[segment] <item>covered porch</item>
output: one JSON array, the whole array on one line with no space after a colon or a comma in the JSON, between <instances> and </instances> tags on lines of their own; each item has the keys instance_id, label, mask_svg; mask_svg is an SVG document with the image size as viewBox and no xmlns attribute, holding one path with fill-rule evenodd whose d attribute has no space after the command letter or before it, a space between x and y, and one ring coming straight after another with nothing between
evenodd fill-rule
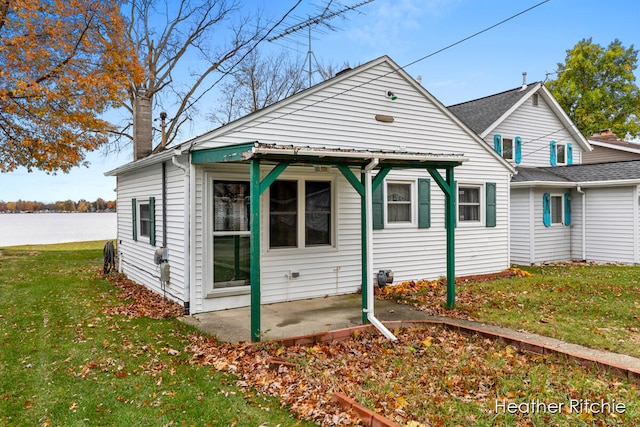
<instances>
[{"instance_id":1,"label":"covered porch","mask_svg":"<svg viewBox=\"0 0 640 427\"><path fill-rule=\"evenodd\" d=\"M318 148L295 146L286 146L250 142L250 143L206 149L191 152L191 164L198 165L233 163L249 164L250 232L250 333L252 341L259 341L264 330L261 317L261 283L260 276L261 254L261 196L289 166L332 167L337 169L360 197L362 306L361 323L372 323L389 338L393 337L376 318L374 313L372 257L373 253L372 194L382 183L387 175L394 169L419 169L426 170L444 194L445 200L447 307L455 306L455 235L456 213L456 190L454 178L454 169L467 159L461 154L433 154L429 153ZM261 165L272 167L263 178L261 175Z\"/></svg>"}]
</instances>

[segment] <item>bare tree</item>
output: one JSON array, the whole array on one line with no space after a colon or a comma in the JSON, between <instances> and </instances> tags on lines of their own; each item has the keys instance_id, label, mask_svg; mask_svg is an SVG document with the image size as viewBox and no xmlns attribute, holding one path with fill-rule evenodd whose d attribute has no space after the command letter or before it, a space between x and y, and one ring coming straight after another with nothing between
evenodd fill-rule
<instances>
[{"instance_id":1,"label":"bare tree","mask_svg":"<svg viewBox=\"0 0 640 427\"><path fill-rule=\"evenodd\" d=\"M210 114L210 118L220 123L224 124L250 113L259 110L305 89L305 84L300 72L301 66L300 61L293 60L283 53L276 55L263 55L257 50L253 50L221 86L221 105L217 110Z\"/></svg>"},{"instance_id":2,"label":"bare tree","mask_svg":"<svg viewBox=\"0 0 640 427\"><path fill-rule=\"evenodd\" d=\"M143 139L147 143L155 139L156 150L172 143L179 134L181 127L197 112L197 102L215 87L225 75L235 69L247 53L252 51L271 31L260 24L259 16L242 16L240 0L129 0L127 8L123 9L128 23L127 34L145 71L143 85L137 85L132 82L129 88L129 99L124 107L133 121L123 124L121 131L116 134L114 147L120 149L122 142ZM164 112L162 127L166 132L152 136L151 115L152 108ZM279 22L302 2L299 0Z\"/></svg>"}]
</instances>

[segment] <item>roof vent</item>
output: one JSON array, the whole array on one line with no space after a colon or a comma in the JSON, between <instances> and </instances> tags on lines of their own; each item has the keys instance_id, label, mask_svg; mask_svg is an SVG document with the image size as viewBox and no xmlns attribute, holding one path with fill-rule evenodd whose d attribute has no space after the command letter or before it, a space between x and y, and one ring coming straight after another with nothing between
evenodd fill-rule
<instances>
[{"instance_id":1,"label":"roof vent","mask_svg":"<svg viewBox=\"0 0 640 427\"><path fill-rule=\"evenodd\" d=\"M522 72L522 76L523 80L522 84L521 91L525 90L527 87L526 79L527 73L528 72Z\"/></svg>"}]
</instances>

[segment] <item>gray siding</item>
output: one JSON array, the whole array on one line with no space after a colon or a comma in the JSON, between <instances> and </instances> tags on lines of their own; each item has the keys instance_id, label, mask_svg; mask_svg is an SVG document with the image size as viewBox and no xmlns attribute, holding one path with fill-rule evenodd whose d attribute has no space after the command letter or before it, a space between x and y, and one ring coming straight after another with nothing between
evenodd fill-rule
<instances>
[{"instance_id":1,"label":"gray siding","mask_svg":"<svg viewBox=\"0 0 640 427\"><path fill-rule=\"evenodd\" d=\"M621 187L619 188L591 188L587 190L587 213L586 217L587 229L586 239L587 243L587 261L637 263L636 256L638 244L638 224L637 193L635 187Z\"/></svg>"},{"instance_id":2,"label":"gray siding","mask_svg":"<svg viewBox=\"0 0 640 427\"><path fill-rule=\"evenodd\" d=\"M593 145L593 152L584 153L583 158L583 164L593 163L614 162L619 161L636 160L640 159L640 154L598 146Z\"/></svg>"},{"instance_id":3,"label":"gray siding","mask_svg":"<svg viewBox=\"0 0 640 427\"><path fill-rule=\"evenodd\" d=\"M532 210L533 206L530 203L530 193L532 190L528 189L511 189L511 233L510 237L511 257L511 262L518 264L528 264L532 263L533 256L531 244L532 220Z\"/></svg>"}]
</instances>

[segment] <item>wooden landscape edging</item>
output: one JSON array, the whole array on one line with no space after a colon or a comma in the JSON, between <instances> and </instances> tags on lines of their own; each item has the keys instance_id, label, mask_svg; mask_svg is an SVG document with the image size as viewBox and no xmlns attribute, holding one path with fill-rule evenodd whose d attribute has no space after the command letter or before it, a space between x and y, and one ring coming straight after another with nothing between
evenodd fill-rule
<instances>
[{"instance_id":1,"label":"wooden landscape edging","mask_svg":"<svg viewBox=\"0 0 640 427\"><path fill-rule=\"evenodd\" d=\"M640 384L640 370L618 365L598 358L563 350L539 343L469 325L463 325L455 321L441 320L418 320L414 321L394 321L384 322L385 326L390 329L404 328L418 326L440 326L466 334L476 334L495 341L500 340L520 350L543 355L548 354L562 355L569 358L586 367L594 367L598 369L605 369L617 376L625 378L634 383ZM353 327L282 339L268 340L287 347L297 345L306 345L336 341L343 341L352 337L356 332L376 329L372 324ZM370 410L344 394L336 392L333 395L333 399L338 402L347 410L351 409L362 421L364 426L375 427L399 427L398 424ZM272 358L269 363L272 368L281 365L291 365L290 362L277 358Z\"/></svg>"}]
</instances>

